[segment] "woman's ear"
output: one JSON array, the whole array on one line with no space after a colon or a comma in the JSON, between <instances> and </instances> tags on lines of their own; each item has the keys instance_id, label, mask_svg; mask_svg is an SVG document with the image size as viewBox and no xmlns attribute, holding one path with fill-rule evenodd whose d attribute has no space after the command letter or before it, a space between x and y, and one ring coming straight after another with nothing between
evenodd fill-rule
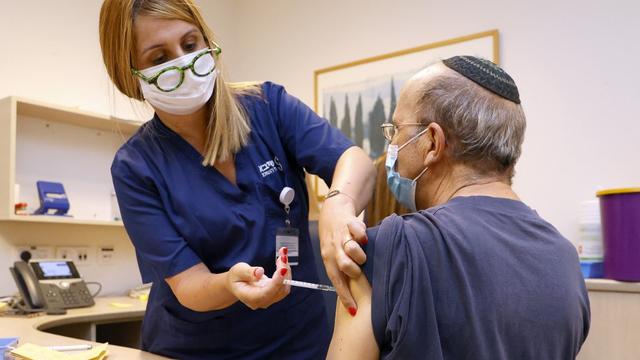
<instances>
[{"instance_id":1,"label":"woman's ear","mask_svg":"<svg viewBox=\"0 0 640 360\"><path fill-rule=\"evenodd\" d=\"M427 138L428 142L426 150L426 154L424 162L425 167L431 167L442 159L445 149L445 138L444 131L440 125L432 121L428 126L425 134Z\"/></svg>"}]
</instances>

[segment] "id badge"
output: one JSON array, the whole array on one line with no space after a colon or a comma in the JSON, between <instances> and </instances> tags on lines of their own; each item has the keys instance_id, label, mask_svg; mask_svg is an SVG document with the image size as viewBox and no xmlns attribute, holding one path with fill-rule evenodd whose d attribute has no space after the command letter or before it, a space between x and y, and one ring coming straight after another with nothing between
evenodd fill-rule
<instances>
[{"instance_id":1,"label":"id badge","mask_svg":"<svg viewBox=\"0 0 640 360\"><path fill-rule=\"evenodd\" d=\"M282 247L287 247L288 251L288 263L292 266L298 265L299 257L299 232L298 228L288 227L277 228L276 235L276 260L278 256L278 250Z\"/></svg>"}]
</instances>

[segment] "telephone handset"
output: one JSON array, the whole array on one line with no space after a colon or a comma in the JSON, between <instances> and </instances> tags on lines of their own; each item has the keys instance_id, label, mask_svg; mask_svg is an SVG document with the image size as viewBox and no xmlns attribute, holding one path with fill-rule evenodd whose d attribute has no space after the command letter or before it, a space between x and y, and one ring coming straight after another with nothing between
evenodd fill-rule
<instances>
[{"instance_id":1,"label":"telephone handset","mask_svg":"<svg viewBox=\"0 0 640 360\"><path fill-rule=\"evenodd\" d=\"M27 262L22 261L14 262L14 267L10 268L10 270L13 276L19 291L28 309L43 308L44 306L44 300L43 302L41 291L34 273Z\"/></svg>"},{"instance_id":2,"label":"telephone handset","mask_svg":"<svg viewBox=\"0 0 640 360\"><path fill-rule=\"evenodd\" d=\"M40 309L63 309L90 306L94 305L94 300L72 261L62 260L34 260L29 262L19 261L14 263L14 267L10 269L26 307L31 310Z\"/></svg>"}]
</instances>

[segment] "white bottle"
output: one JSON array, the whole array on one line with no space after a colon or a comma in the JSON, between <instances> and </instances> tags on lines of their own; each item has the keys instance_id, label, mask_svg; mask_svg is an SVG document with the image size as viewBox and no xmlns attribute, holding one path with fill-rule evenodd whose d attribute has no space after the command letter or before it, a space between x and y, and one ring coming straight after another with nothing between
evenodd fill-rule
<instances>
[{"instance_id":1,"label":"white bottle","mask_svg":"<svg viewBox=\"0 0 640 360\"><path fill-rule=\"evenodd\" d=\"M587 261L590 262L603 262L603 249L602 234L600 214L600 204L598 199L581 202L579 217L579 233L578 250L581 262Z\"/></svg>"}]
</instances>

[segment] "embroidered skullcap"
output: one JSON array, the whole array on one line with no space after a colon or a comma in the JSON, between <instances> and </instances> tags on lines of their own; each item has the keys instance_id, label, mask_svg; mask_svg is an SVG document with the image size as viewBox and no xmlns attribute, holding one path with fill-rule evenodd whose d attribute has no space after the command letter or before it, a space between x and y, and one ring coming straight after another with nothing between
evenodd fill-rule
<instances>
[{"instance_id":1,"label":"embroidered skullcap","mask_svg":"<svg viewBox=\"0 0 640 360\"><path fill-rule=\"evenodd\" d=\"M507 73L494 63L484 59L472 56L455 56L442 61L446 66L486 89L502 97L520 105L519 91L513 79Z\"/></svg>"}]
</instances>

